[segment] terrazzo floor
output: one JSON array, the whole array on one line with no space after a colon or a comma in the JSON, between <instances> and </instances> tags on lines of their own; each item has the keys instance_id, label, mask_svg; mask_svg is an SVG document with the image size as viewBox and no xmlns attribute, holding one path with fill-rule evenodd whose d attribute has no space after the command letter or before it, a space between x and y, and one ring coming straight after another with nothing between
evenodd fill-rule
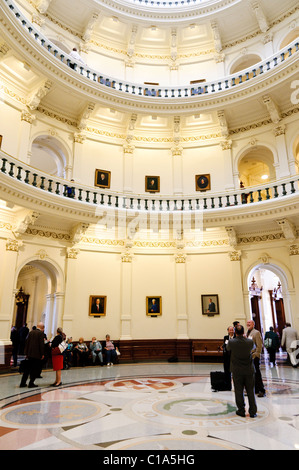
<instances>
[{"instance_id":1,"label":"terrazzo floor","mask_svg":"<svg viewBox=\"0 0 299 470\"><path fill-rule=\"evenodd\" d=\"M267 397L257 398L258 412L256 419L237 417L233 392L213 392L210 383L210 371L222 369L222 364L181 363L119 364L112 367L99 367L72 368L62 372L63 385L57 389L50 386L55 379L54 371L43 371L41 379L36 380L38 389L19 388L21 375L17 373L0 376L0 450L98 450L116 456L123 455L118 451L182 451L188 454L204 450L299 450L299 370L282 364L272 368L267 362L261 367Z\"/></svg>"}]
</instances>

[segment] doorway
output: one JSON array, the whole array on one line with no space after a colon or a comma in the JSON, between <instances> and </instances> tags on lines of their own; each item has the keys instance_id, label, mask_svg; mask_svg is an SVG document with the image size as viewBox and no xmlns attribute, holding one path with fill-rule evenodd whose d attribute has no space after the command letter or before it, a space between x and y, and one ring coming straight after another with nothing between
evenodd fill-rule
<instances>
[{"instance_id":1,"label":"doorway","mask_svg":"<svg viewBox=\"0 0 299 470\"><path fill-rule=\"evenodd\" d=\"M13 323L20 322L20 316L22 316L22 324L27 323L29 330L40 322L44 323L45 327L45 332L49 340L55 334L58 324L62 320L62 316L64 296L60 291L62 275L55 265L49 261L44 259L34 259L29 261L21 267L16 280L16 291L15 306L13 319ZM26 310L23 303L21 312L19 303L20 292L26 296Z\"/></svg>"},{"instance_id":2,"label":"doorway","mask_svg":"<svg viewBox=\"0 0 299 470\"><path fill-rule=\"evenodd\" d=\"M266 267L263 265L252 270L249 279L249 287L250 307L251 317L255 322L256 329L260 331L263 337L272 325L276 333L278 333L281 339L283 329L286 323L286 319L284 297L285 293L283 287L283 278L271 268Z\"/></svg>"}]
</instances>

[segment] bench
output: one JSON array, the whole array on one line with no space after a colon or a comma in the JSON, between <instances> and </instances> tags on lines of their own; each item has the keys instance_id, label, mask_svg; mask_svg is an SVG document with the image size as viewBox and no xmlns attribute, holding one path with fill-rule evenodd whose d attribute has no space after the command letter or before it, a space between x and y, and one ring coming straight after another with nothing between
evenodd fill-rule
<instances>
[{"instance_id":1,"label":"bench","mask_svg":"<svg viewBox=\"0 0 299 470\"><path fill-rule=\"evenodd\" d=\"M192 360L194 363L195 357L217 357L222 358L223 356L223 349L222 351L223 340L209 339L205 340L192 340Z\"/></svg>"},{"instance_id":2,"label":"bench","mask_svg":"<svg viewBox=\"0 0 299 470\"><path fill-rule=\"evenodd\" d=\"M87 346L89 350L88 358L88 362L87 365L92 365L92 359L91 352L89 348L91 341L92 340L86 340L84 341ZM100 341L100 342L102 346L102 352L104 364L106 363L106 359L105 357L106 355L104 347L105 343L105 341ZM119 346L119 341L113 341L115 348L118 348ZM72 341L73 347L74 350L75 346L80 342L78 341ZM117 356L115 363L119 364L119 356ZM75 366L78 364L74 363L71 365ZM74 360L74 358L72 355L72 360ZM97 364L97 359L96 362Z\"/></svg>"}]
</instances>

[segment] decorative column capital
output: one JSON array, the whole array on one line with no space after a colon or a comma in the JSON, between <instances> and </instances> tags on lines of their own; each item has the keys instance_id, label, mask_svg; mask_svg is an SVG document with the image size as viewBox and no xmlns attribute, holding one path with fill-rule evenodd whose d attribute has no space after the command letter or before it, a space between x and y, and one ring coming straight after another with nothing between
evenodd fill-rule
<instances>
[{"instance_id":1,"label":"decorative column capital","mask_svg":"<svg viewBox=\"0 0 299 470\"><path fill-rule=\"evenodd\" d=\"M278 136L284 135L286 130L285 125L279 125L274 128L274 133L275 137L280 137Z\"/></svg>"},{"instance_id":2,"label":"decorative column capital","mask_svg":"<svg viewBox=\"0 0 299 470\"><path fill-rule=\"evenodd\" d=\"M132 263L133 258L131 253L128 251L126 252L121 255L121 259L122 263Z\"/></svg>"},{"instance_id":3,"label":"decorative column capital","mask_svg":"<svg viewBox=\"0 0 299 470\"><path fill-rule=\"evenodd\" d=\"M20 247L22 246L23 242L18 240L11 239L7 239L6 244L6 251L9 251L18 252Z\"/></svg>"},{"instance_id":4,"label":"decorative column capital","mask_svg":"<svg viewBox=\"0 0 299 470\"><path fill-rule=\"evenodd\" d=\"M182 264L186 263L187 257L188 256L184 253L176 253L174 256L176 264Z\"/></svg>"},{"instance_id":5,"label":"decorative column capital","mask_svg":"<svg viewBox=\"0 0 299 470\"><path fill-rule=\"evenodd\" d=\"M128 144L124 144L123 147L124 154L133 154L135 149L135 146Z\"/></svg>"},{"instance_id":6,"label":"decorative column capital","mask_svg":"<svg viewBox=\"0 0 299 470\"><path fill-rule=\"evenodd\" d=\"M295 244L294 244L289 247L289 254L290 256L294 256L299 255L299 246Z\"/></svg>"},{"instance_id":7,"label":"decorative column capital","mask_svg":"<svg viewBox=\"0 0 299 470\"><path fill-rule=\"evenodd\" d=\"M78 132L74 133L74 143L76 143L83 144L86 139L86 135L81 133L76 133Z\"/></svg>"},{"instance_id":8,"label":"decorative column capital","mask_svg":"<svg viewBox=\"0 0 299 470\"><path fill-rule=\"evenodd\" d=\"M77 259L78 255L80 252L80 250L75 248L67 248L66 251L66 258L69 259Z\"/></svg>"},{"instance_id":9,"label":"decorative column capital","mask_svg":"<svg viewBox=\"0 0 299 470\"><path fill-rule=\"evenodd\" d=\"M229 256L231 261L241 261L241 257L242 255L241 251L231 251L230 253L229 251Z\"/></svg>"},{"instance_id":10,"label":"decorative column capital","mask_svg":"<svg viewBox=\"0 0 299 470\"><path fill-rule=\"evenodd\" d=\"M221 141L220 144L223 151L227 150L231 150L232 148L232 140L223 140L225 141Z\"/></svg>"},{"instance_id":11,"label":"decorative column capital","mask_svg":"<svg viewBox=\"0 0 299 470\"><path fill-rule=\"evenodd\" d=\"M37 117L26 110L23 110L21 113L21 121L24 121L30 123L28 124L32 124L36 118Z\"/></svg>"},{"instance_id":12,"label":"decorative column capital","mask_svg":"<svg viewBox=\"0 0 299 470\"><path fill-rule=\"evenodd\" d=\"M175 146L171 148L173 158L175 156L182 156L183 152L183 148L179 146Z\"/></svg>"}]
</instances>

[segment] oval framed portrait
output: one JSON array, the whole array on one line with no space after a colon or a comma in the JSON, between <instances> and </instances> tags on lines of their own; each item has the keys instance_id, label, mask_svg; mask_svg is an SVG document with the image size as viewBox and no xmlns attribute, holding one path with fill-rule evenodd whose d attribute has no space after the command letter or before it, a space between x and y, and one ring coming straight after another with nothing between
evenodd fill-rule
<instances>
[{"instance_id":1,"label":"oval framed portrait","mask_svg":"<svg viewBox=\"0 0 299 470\"><path fill-rule=\"evenodd\" d=\"M211 183L210 174L202 174L200 175L196 175L195 178L196 187L196 191L206 191L211 189Z\"/></svg>"}]
</instances>

